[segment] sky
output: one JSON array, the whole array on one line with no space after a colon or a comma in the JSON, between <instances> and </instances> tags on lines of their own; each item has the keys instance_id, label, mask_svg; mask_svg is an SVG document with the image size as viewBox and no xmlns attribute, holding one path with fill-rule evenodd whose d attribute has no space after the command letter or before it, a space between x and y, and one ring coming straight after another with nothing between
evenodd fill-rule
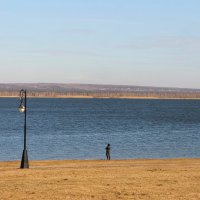
<instances>
[{"instance_id":1,"label":"sky","mask_svg":"<svg viewBox=\"0 0 200 200\"><path fill-rule=\"evenodd\" d=\"M101 84L133 85L167 87L200 88L200 0L194 0L79 0L2 0L0 3L0 83L78 83Z\"/></svg>"}]
</instances>

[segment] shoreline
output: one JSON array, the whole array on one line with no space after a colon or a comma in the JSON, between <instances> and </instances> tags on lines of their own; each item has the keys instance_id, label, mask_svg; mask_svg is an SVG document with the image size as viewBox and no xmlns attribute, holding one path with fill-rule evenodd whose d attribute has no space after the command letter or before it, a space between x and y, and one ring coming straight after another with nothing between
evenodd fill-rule
<instances>
[{"instance_id":1,"label":"shoreline","mask_svg":"<svg viewBox=\"0 0 200 200\"><path fill-rule=\"evenodd\" d=\"M158 100L200 100L200 98L172 98L168 97L164 98L156 97L131 97L127 96L121 97L102 97L86 96L57 96L53 97L41 96L36 97L34 96L29 96L26 98L42 99L40 98L49 99L141 99ZM0 98L19 98L19 96L0 96Z\"/></svg>"},{"instance_id":2,"label":"shoreline","mask_svg":"<svg viewBox=\"0 0 200 200\"><path fill-rule=\"evenodd\" d=\"M109 160L103 159L97 159L99 160L91 159L81 160L75 159L65 160L61 159L55 160L29 160L30 166L30 170L31 168L31 163L33 167L38 165L39 166L48 166L52 165L53 166L59 164L70 164L90 163L108 163L106 164L113 163L120 163L122 162L127 163L125 162L139 163L144 164L144 163L148 164L155 163L153 164L160 163L174 163L179 164L177 163L187 164L185 165L190 164L193 162L199 162L199 166L200 164L200 158L138 158L134 159L112 159L108 161ZM6 166L13 166L19 164L20 164L21 160L9 160L7 161L0 161L0 168L5 165Z\"/></svg>"},{"instance_id":3,"label":"shoreline","mask_svg":"<svg viewBox=\"0 0 200 200\"><path fill-rule=\"evenodd\" d=\"M90 163L88 164L95 163L99 163L97 164L105 163L109 165L111 163L126 163L130 162L140 164L150 164L163 163L187 164L185 165L193 163L197 161L199 164L200 166L200 158L139 158L133 159L135 158L131 159L112 159L114 160L98 159L99 160L91 159L81 160L75 159L65 160L61 159L55 160L29 160L30 166L29 165L30 170L32 165L34 167L37 166L51 166L63 164L77 164L86 163L84 164ZM8 166L12 166L16 165L16 166L21 163L21 160L9 160L7 161L0 161L0 170L3 166L7 167Z\"/></svg>"},{"instance_id":4,"label":"shoreline","mask_svg":"<svg viewBox=\"0 0 200 200\"><path fill-rule=\"evenodd\" d=\"M190 160L200 160L200 157L180 157L164 158L144 158L140 157L142 158L135 158L119 159L112 159L109 161L117 161L115 162L122 161L173 161ZM106 161L106 157L105 159L50 159L34 160L30 160L30 162L62 162L91 162ZM7 162L20 162L21 160L19 159L17 160L0 160L0 163Z\"/></svg>"}]
</instances>

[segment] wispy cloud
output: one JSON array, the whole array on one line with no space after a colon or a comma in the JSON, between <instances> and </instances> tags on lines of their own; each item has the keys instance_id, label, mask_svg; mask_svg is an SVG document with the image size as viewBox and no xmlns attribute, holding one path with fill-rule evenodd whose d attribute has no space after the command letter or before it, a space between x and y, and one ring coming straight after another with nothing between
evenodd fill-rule
<instances>
[{"instance_id":1,"label":"wispy cloud","mask_svg":"<svg viewBox=\"0 0 200 200\"><path fill-rule=\"evenodd\" d=\"M133 49L138 50L143 49L141 50L147 49L166 48L192 48L196 49L197 47L199 50L200 46L200 37L171 37L165 36L167 37L151 37L139 38L132 41L128 43L125 43L117 45L114 47L116 48Z\"/></svg>"},{"instance_id":2,"label":"wispy cloud","mask_svg":"<svg viewBox=\"0 0 200 200\"><path fill-rule=\"evenodd\" d=\"M100 55L92 52L84 51L79 51L63 50L47 50L43 49L45 50L41 50L31 51L27 53L35 54L39 55L39 54L43 55L60 57L67 56L83 56L94 57L98 57L102 55Z\"/></svg>"},{"instance_id":3,"label":"wispy cloud","mask_svg":"<svg viewBox=\"0 0 200 200\"><path fill-rule=\"evenodd\" d=\"M91 34L96 32L96 30L92 29L87 29L75 28L73 29L65 29L62 31L60 32L65 33L80 34Z\"/></svg>"}]
</instances>

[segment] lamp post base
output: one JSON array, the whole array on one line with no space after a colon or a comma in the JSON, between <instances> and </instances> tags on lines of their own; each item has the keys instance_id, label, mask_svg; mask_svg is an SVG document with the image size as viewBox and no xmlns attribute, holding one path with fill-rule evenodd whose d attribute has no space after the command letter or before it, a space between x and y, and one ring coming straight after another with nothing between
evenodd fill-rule
<instances>
[{"instance_id":1,"label":"lamp post base","mask_svg":"<svg viewBox=\"0 0 200 200\"><path fill-rule=\"evenodd\" d=\"M28 155L27 150L23 150L21 164L20 168L29 168Z\"/></svg>"}]
</instances>

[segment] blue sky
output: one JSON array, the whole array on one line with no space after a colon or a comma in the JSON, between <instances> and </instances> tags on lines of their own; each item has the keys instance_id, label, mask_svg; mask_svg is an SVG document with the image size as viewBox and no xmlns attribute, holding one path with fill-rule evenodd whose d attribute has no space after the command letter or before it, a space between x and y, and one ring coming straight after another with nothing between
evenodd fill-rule
<instances>
[{"instance_id":1,"label":"blue sky","mask_svg":"<svg viewBox=\"0 0 200 200\"><path fill-rule=\"evenodd\" d=\"M9 0L0 2L0 83L17 82L35 82L80 83L114 84L156 86L200 88L200 14L199 10L200 6L200 1L196 0L169 0L165 1L161 0L72 0Z\"/></svg>"}]
</instances>

